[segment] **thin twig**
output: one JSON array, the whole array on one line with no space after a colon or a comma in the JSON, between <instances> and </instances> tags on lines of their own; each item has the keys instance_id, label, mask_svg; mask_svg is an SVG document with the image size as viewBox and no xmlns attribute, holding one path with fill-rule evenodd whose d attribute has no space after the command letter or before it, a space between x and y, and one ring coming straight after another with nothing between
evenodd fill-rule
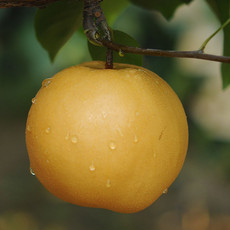
<instances>
[{"instance_id":1,"label":"thin twig","mask_svg":"<svg viewBox=\"0 0 230 230\"><path fill-rule=\"evenodd\" d=\"M49 4L53 2L59 1L57 0L0 0L0 8L4 8L17 7L44 7Z\"/></svg>"},{"instance_id":2,"label":"thin twig","mask_svg":"<svg viewBox=\"0 0 230 230\"><path fill-rule=\"evenodd\" d=\"M201 59L211 61L226 63L230 63L230 57L208 54L204 53L202 50L188 51L176 51L170 50L150 49L145 49L136 47L132 47L126 46L109 41L105 39L99 41L102 43L104 47L110 48L118 52L129 53L137 54L142 55L152 56L169 57L184 58Z\"/></svg>"},{"instance_id":3,"label":"thin twig","mask_svg":"<svg viewBox=\"0 0 230 230\"><path fill-rule=\"evenodd\" d=\"M91 41L98 45L102 45L108 48L107 57L106 56L107 62L107 66L111 66L112 60L112 50L119 52L126 53L130 53L143 55L154 56L169 57L184 58L201 59L211 61L226 63L230 63L230 57L226 56L222 56L209 54L204 53L204 49L206 45L212 37L227 25L229 24L229 19L212 35L203 43L200 50L190 51L175 51L171 50L149 49L145 49L136 47L132 47L126 46L112 42L108 34L104 38L98 37L97 30L98 25L92 24L93 20L92 19L95 15L95 11L93 15L89 15L91 16L90 20L85 23L88 30L84 32L86 32L87 36ZM30 7L43 7L50 3L58 1L59 0L4 0L0 0L0 8L15 7L23 7L21 6ZM84 0L85 3L89 8L92 3L98 3L103 0ZM105 34L108 33L108 30L104 30ZM99 7L102 14L103 12L99 5ZM108 29L107 25L106 26Z\"/></svg>"},{"instance_id":4,"label":"thin twig","mask_svg":"<svg viewBox=\"0 0 230 230\"><path fill-rule=\"evenodd\" d=\"M204 50L206 47L208 43L216 34L222 30L228 25L230 24L230 17L227 21L226 19L226 22L222 25L210 36L204 41L200 48L200 50L204 51Z\"/></svg>"}]
</instances>

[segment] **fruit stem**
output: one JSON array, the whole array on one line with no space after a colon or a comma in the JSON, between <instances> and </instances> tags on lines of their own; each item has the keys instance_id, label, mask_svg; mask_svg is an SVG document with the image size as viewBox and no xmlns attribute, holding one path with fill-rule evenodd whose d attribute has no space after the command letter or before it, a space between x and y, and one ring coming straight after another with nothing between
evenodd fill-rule
<instances>
[{"instance_id":1,"label":"fruit stem","mask_svg":"<svg viewBox=\"0 0 230 230\"><path fill-rule=\"evenodd\" d=\"M108 69L113 69L113 50L108 48L106 54L106 61L105 68Z\"/></svg>"},{"instance_id":2,"label":"fruit stem","mask_svg":"<svg viewBox=\"0 0 230 230\"><path fill-rule=\"evenodd\" d=\"M101 0L84 0L83 21L83 25L84 31L87 37L90 42L96 45L102 46L101 40L107 39L105 40L112 42L112 37L105 17L102 9L100 5ZM105 69L112 69L113 67L113 51L111 48L107 48Z\"/></svg>"}]
</instances>

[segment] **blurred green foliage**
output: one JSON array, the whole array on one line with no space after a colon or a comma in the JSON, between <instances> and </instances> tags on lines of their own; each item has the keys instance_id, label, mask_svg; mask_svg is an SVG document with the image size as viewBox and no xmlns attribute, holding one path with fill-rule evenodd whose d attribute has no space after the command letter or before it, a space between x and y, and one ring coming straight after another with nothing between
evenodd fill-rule
<instances>
[{"instance_id":1,"label":"blurred green foliage","mask_svg":"<svg viewBox=\"0 0 230 230\"><path fill-rule=\"evenodd\" d=\"M50 58L53 62L57 53L62 46L68 41L75 31L81 27L82 21L82 13L83 1L58 1L49 5L44 9L39 9L36 14L35 21L35 29L37 38L41 44L49 53Z\"/></svg>"},{"instance_id":2,"label":"blurred green foliage","mask_svg":"<svg viewBox=\"0 0 230 230\"><path fill-rule=\"evenodd\" d=\"M140 6L147 9L156 10L160 11L167 19L168 17L168 19L172 17L175 11L178 6L184 3L189 3L193 0L157 0L153 1L145 0L131 0L131 2Z\"/></svg>"}]
</instances>

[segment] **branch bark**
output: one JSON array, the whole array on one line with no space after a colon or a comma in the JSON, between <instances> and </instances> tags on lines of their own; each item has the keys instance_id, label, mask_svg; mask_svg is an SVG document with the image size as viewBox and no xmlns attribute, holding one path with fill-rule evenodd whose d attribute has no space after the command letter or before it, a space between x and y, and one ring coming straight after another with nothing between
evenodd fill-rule
<instances>
[{"instance_id":1,"label":"branch bark","mask_svg":"<svg viewBox=\"0 0 230 230\"><path fill-rule=\"evenodd\" d=\"M17 7L44 7L49 4L53 2L59 1L57 0L0 0L0 8L4 8Z\"/></svg>"},{"instance_id":2,"label":"branch bark","mask_svg":"<svg viewBox=\"0 0 230 230\"><path fill-rule=\"evenodd\" d=\"M110 51L108 52L107 53L107 58L106 60L108 64L108 54L112 54L112 50L119 52L126 53L130 53L142 55L166 57L183 58L199 59L217 62L228 63L230 63L230 57L208 54L204 53L204 47L198 50L190 51L178 51L170 50L150 49L146 49L135 47L126 46L121 44L117 44L107 37L103 36L100 36L100 33L97 27L97 26L99 26L94 24L93 17L91 19L87 13L86 13L83 21L91 22L86 25L91 24L95 25L89 28L85 28L86 34L89 40L95 44L97 44L106 47ZM99 8L100 6L99 2L103 0L84 0L85 4L87 4L87 6L94 5L96 1ZM104 30L107 26L107 30L109 29L108 28L105 17L101 20L105 22ZM101 14L103 14L103 10L100 8L100 10ZM97 32L98 36L96 37L95 35ZM109 62L112 63L112 61Z\"/></svg>"},{"instance_id":3,"label":"branch bark","mask_svg":"<svg viewBox=\"0 0 230 230\"><path fill-rule=\"evenodd\" d=\"M132 47L126 46L112 42L108 37L105 39L98 39L91 36L92 37L87 37L96 43L100 45L107 47L110 51L108 54L112 54L111 53L111 50L114 50L118 52L129 53L137 54L142 55L156 56L167 57L186 58L201 59L211 61L226 63L230 63L230 57L225 56L221 56L203 53L203 49L192 51L176 51L170 50L148 49L144 49L136 47ZM60 0L0 0L0 8L19 7L44 7L49 4ZM83 0L87 6L88 5L89 5L101 2L103 0ZM96 27L90 32L97 32L97 27ZM108 55L107 58L112 63L111 59ZM106 28L107 26L106 20L103 21L106 23L105 26Z\"/></svg>"},{"instance_id":4,"label":"branch bark","mask_svg":"<svg viewBox=\"0 0 230 230\"><path fill-rule=\"evenodd\" d=\"M104 14L102 9L100 5L101 0L84 0L83 21L83 25L84 31L89 41L98 44L98 40L96 40L100 38L100 34L101 32L103 38L111 42L112 42L112 37ZM106 57L106 61L105 68L108 69L112 69L113 67L113 50L109 48L107 48Z\"/></svg>"},{"instance_id":5,"label":"branch bark","mask_svg":"<svg viewBox=\"0 0 230 230\"><path fill-rule=\"evenodd\" d=\"M226 63L230 63L230 57L226 56L222 56L209 54L204 53L202 50L188 51L177 51L169 50L149 49L145 49L136 47L132 47L126 46L109 41L105 39L99 41L104 46L108 48L112 49L118 52L129 53L137 54L141 55L154 56L166 57L183 58L201 59L210 61Z\"/></svg>"}]
</instances>

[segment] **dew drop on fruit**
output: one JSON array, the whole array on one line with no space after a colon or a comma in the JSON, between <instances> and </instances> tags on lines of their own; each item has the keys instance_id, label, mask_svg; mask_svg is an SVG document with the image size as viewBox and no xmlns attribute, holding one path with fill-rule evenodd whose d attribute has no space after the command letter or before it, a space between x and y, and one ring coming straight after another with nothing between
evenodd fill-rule
<instances>
[{"instance_id":1,"label":"dew drop on fruit","mask_svg":"<svg viewBox=\"0 0 230 230\"><path fill-rule=\"evenodd\" d=\"M107 116L107 114L104 110L102 113L103 118L106 118Z\"/></svg>"},{"instance_id":2,"label":"dew drop on fruit","mask_svg":"<svg viewBox=\"0 0 230 230\"><path fill-rule=\"evenodd\" d=\"M46 128L45 132L48 134L50 133L50 127Z\"/></svg>"},{"instance_id":3,"label":"dew drop on fruit","mask_svg":"<svg viewBox=\"0 0 230 230\"><path fill-rule=\"evenodd\" d=\"M33 176L35 176L35 174L31 166L30 169L30 174Z\"/></svg>"},{"instance_id":4,"label":"dew drop on fruit","mask_svg":"<svg viewBox=\"0 0 230 230\"><path fill-rule=\"evenodd\" d=\"M133 75L136 74L138 70L134 69L130 69L129 72L132 76Z\"/></svg>"},{"instance_id":5,"label":"dew drop on fruit","mask_svg":"<svg viewBox=\"0 0 230 230\"><path fill-rule=\"evenodd\" d=\"M167 188L163 190L163 194L167 194L168 190Z\"/></svg>"},{"instance_id":6,"label":"dew drop on fruit","mask_svg":"<svg viewBox=\"0 0 230 230\"><path fill-rule=\"evenodd\" d=\"M156 158L157 154L155 153L153 153L153 157Z\"/></svg>"},{"instance_id":7,"label":"dew drop on fruit","mask_svg":"<svg viewBox=\"0 0 230 230\"><path fill-rule=\"evenodd\" d=\"M71 142L75 144L75 142L76 144L78 140L76 136L74 136L71 138Z\"/></svg>"},{"instance_id":8,"label":"dew drop on fruit","mask_svg":"<svg viewBox=\"0 0 230 230\"><path fill-rule=\"evenodd\" d=\"M110 179L107 179L106 186L108 188L112 187L111 186L111 182Z\"/></svg>"},{"instance_id":9,"label":"dew drop on fruit","mask_svg":"<svg viewBox=\"0 0 230 230\"><path fill-rule=\"evenodd\" d=\"M65 137L65 140L69 140L69 134L70 136L69 132L68 132Z\"/></svg>"},{"instance_id":10,"label":"dew drop on fruit","mask_svg":"<svg viewBox=\"0 0 230 230\"><path fill-rule=\"evenodd\" d=\"M116 144L115 143L111 141L109 144L109 148L112 150L115 150L116 148Z\"/></svg>"},{"instance_id":11,"label":"dew drop on fruit","mask_svg":"<svg viewBox=\"0 0 230 230\"><path fill-rule=\"evenodd\" d=\"M91 172L95 171L95 167L93 161L92 162L90 166L89 165L89 169Z\"/></svg>"},{"instance_id":12,"label":"dew drop on fruit","mask_svg":"<svg viewBox=\"0 0 230 230\"><path fill-rule=\"evenodd\" d=\"M134 114L137 116L141 115L140 114L138 111Z\"/></svg>"},{"instance_id":13,"label":"dew drop on fruit","mask_svg":"<svg viewBox=\"0 0 230 230\"><path fill-rule=\"evenodd\" d=\"M137 143L138 142L138 138L136 134L134 137L134 142Z\"/></svg>"},{"instance_id":14,"label":"dew drop on fruit","mask_svg":"<svg viewBox=\"0 0 230 230\"><path fill-rule=\"evenodd\" d=\"M119 49L119 55L120 57L124 57L125 55L124 51L121 49Z\"/></svg>"},{"instance_id":15,"label":"dew drop on fruit","mask_svg":"<svg viewBox=\"0 0 230 230\"><path fill-rule=\"evenodd\" d=\"M28 130L26 131L31 132L31 128L28 124L27 129Z\"/></svg>"},{"instance_id":16,"label":"dew drop on fruit","mask_svg":"<svg viewBox=\"0 0 230 230\"><path fill-rule=\"evenodd\" d=\"M120 128L119 126L117 129L117 130L120 136L123 137L124 135L121 129Z\"/></svg>"},{"instance_id":17,"label":"dew drop on fruit","mask_svg":"<svg viewBox=\"0 0 230 230\"><path fill-rule=\"evenodd\" d=\"M51 82L51 78L46 78L48 79L43 80L42 85L42 87L47 87Z\"/></svg>"},{"instance_id":18,"label":"dew drop on fruit","mask_svg":"<svg viewBox=\"0 0 230 230\"><path fill-rule=\"evenodd\" d=\"M36 98L34 98L36 97L32 98L31 102L32 100L32 104L35 104L36 102Z\"/></svg>"}]
</instances>

